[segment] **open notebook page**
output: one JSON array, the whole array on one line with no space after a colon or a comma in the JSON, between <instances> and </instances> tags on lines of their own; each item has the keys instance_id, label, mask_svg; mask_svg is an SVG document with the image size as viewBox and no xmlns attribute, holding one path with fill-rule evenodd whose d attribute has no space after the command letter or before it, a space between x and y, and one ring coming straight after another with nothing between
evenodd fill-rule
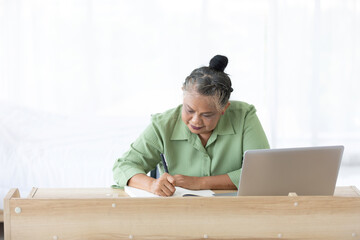
<instances>
[{"instance_id":1,"label":"open notebook page","mask_svg":"<svg viewBox=\"0 0 360 240\"><path fill-rule=\"evenodd\" d=\"M187 194L190 194L198 196L208 197L213 196L214 192L210 190L189 190L184 188L178 187L174 187L177 189L172 197L181 197ZM125 185L124 189L127 194L132 197L162 197L144 190L132 187L126 186Z\"/></svg>"}]
</instances>

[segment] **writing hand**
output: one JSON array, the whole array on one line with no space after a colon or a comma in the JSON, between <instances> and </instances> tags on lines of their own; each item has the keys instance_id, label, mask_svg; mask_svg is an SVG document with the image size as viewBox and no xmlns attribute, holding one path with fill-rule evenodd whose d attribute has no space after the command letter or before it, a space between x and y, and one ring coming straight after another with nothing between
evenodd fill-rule
<instances>
[{"instance_id":1,"label":"writing hand","mask_svg":"<svg viewBox=\"0 0 360 240\"><path fill-rule=\"evenodd\" d=\"M176 189L175 188L175 178L169 174L168 173L164 173L160 178L154 180L151 185L151 192L157 195L164 196L164 197L173 195Z\"/></svg>"}]
</instances>

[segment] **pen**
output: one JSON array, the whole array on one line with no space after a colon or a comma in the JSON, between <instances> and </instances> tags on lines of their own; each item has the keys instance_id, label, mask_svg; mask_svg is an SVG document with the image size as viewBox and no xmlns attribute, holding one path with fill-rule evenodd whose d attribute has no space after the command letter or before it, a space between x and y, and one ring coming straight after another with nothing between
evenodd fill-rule
<instances>
[{"instance_id":1,"label":"pen","mask_svg":"<svg viewBox=\"0 0 360 240\"><path fill-rule=\"evenodd\" d=\"M165 172L168 173L169 173L167 163L165 157L163 153L160 153L161 158L164 168Z\"/></svg>"}]
</instances>

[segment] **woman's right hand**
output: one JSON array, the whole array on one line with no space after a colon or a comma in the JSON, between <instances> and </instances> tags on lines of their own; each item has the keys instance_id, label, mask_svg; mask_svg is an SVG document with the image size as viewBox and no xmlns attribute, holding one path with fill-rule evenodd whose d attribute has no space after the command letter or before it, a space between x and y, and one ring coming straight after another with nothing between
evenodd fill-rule
<instances>
[{"instance_id":1,"label":"woman's right hand","mask_svg":"<svg viewBox=\"0 0 360 240\"><path fill-rule=\"evenodd\" d=\"M168 196L172 196L174 193L176 189L175 188L175 178L171 175L167 173L164 173L164 174L159 177L161 178L156 179L152 182L150 191L155 194L161 196L167 197Z\"/></svg>"}]
</instances>

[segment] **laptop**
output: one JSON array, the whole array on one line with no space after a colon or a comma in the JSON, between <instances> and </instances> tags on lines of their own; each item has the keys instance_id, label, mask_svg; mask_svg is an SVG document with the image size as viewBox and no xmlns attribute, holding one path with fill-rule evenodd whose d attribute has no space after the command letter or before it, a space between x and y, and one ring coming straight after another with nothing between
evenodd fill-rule
<instances>
[{"instance_id":1,"label":"laptop","mask_svg":"<svg viewBox=\"0 0 360 240\"><path fill-rule=\"evenodd\" d=\"M324 146L320 147L289 148L279 149L248 150L244 154L242 172L240 178L238 193L232 193L239 196L286 196L290 193L295 193L300 196L313 195L333 195L335 190L339 170L344 149L344 146Z\"/></svg>"}]
</instances>

